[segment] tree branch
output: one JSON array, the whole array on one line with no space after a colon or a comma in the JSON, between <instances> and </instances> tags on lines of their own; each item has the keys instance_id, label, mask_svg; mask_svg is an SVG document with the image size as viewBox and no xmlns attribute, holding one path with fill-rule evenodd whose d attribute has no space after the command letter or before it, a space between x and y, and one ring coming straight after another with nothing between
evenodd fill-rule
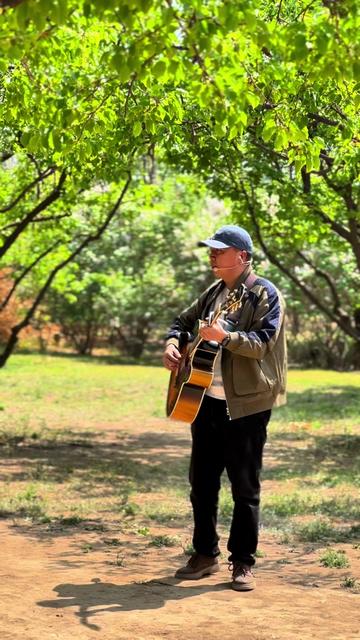
<instances>
[{"instance_id":1,"label":"tree branch","mask_svg":"<svg viewBox=\"0 0 360 640\"><path fill-rule=\"evenodd\" d=\"M0 0L0 8L13 8L24 2L24 0Z\"/></svg>"},{"instance_id":2,"label":"tree branch","mask_svg":"<svg viewBox=\"0 0 360 640\"><path fill-rule=\"evenodd\" d=\"M14 231L5 239L3 244L0 248L0 259L6 253L19 236L40 212L47 208L51 204L58 199L61 194L62 187L66 178L66 172L64 169L61 174L57 185L48 196L24 217L17 225Z\"/></svg>"},{"instance_id":3,"label":"tree branch","mask_svg":"<svg viewBox=\"0 0 360 640\"><path fill-rule=\"evenodd\" d=\"M308 117L316 121L316 122L325 124L331 126L338 126L339 122L336 120L331 119L316 113L308 113Z\"/></svg>"},{"instance_id":4,"label":"tree branch","mask_svg":"<svg viewBox=\"0 0 360 640\"><path fill-rule=\"evenodd\" d=\"M360 235L359 226L357 221L354 217L349 217L349 223L351 239L351 243L355 256L359 270L360 270Z\"/></svg>"},{"instance_id":5,"label":"tree branch","mask_svg":"<svg viewBox=\"0 0 360 640\"><path fill-rule=\"evenodd\" d=\"M50 216L46 216L35 218L32 220L30 224L41 222L54 221L62 219L66 217L70 217L71 216L71 212L67 213L58 215ZM0 229L0 233L11 228L16 227L18 223L14 222L9 224L5 226Z\"/></svg>"},{"instance_id":6,"label":"tree branch","mask_svg":"<svg viewBox=\"0 0 360 640\"><path fill-rule=\"evenodd\" d=\"M324 315L334 322L349 336L359 342L360 336L356 328L352 327L349 316L333 313L319 298L312 290L308 288L304 282L295 276L296 275L282 263L268 248L263 239L259 224L258 225L254 207L250 204L248 199L249 212L256 231L257 238L264 253L268 258L272 264L276 265L303 293L314 305L316 307L321 310Z\"/></svg>"},{"instance_id":7,"label":"tree branch","mask_svg":"<svg viewBox=\"0 0 360 640\"><path fill-rule=\"evenodd\" d=\"M321 269L317 266L301 251L297 251L297 255L307 264L312 268L315 274L320 277L326 281L330 289L333 301L333 310L335 314L338 314L345 318L349 320L349 316L341 309L341 305L339 296L336 287L335 283L328 273Z\"/></svg>"},{"instance_id":8,"label":"tree branch","mask_svg":"<svg viewBox=\"0 0 360 640\"><path fill-rule=\"evenodd\" d=\"M76 256L80 254L86 246L100 238L116 214L129 187L132 178L130 172L128 172L128 178L124 186L118 199L108 214L104 222L98 228L95 233L88 235L72 253L52 270L47 279L22 321L12 328L10 336L2 354L0 356L0 367L4 366L8 358L12 352L18 340L18 336L21 330L28 325L30 321L52 283L58 272L74 260Z\"/></svg>"},{"instance_id":9,"label":"tree branch","mask_svg":"<svg viewBox=\"0 0 360 640\"><path fill-rule=\"evenodd\" d=\"M316 0L311 0L311 2L296 15L295 20L296 21L303 15L305 14L310 7L314 4L315 4Z\"/></svg>"},{"instance_id":10,"label":"tree branch","mask_svg":"<svg viewBox=\"0 0 360 640\"><path fill-rule=\"evenodd\" d=\"M29 191L40 182L47 178L48 176L53 174L55 170L54 168L48 168L45 172L41 174L21 191L21 192L11 203L0 209L0 213L5 213L15 207L16 205L26 194Z\"/></svg>"},{"instance_id":11,"label":"tree branch","mask_svg":"<svg viewBox=\"0 0 360 640\"><path fill-rule=\"evenodd\" d=\"M256 234L259 244L261 248L272 264L276 265L303 293L306 297L332 321L336 323L344 332L355 340L359 341L360 337L356 327L352 327L349 317L334 313L324 304L312 290L307 287L305 283L301 280L280 261L277 256L272 253L268 248L263 238L259 223L257 219L255 207L248 193L242 180L238 182L232 172L230 165L228 163L231 180L237 192L243 196L246 202L248 211L250 215Z\"/></svg>"},{"instance_id":12,"label":"tree branch","mask_svg":"<svg viewBox=\"0 0 360 640\"><path fill-rule=\"evenodd\" d=\"M2 163L11 158L14 154L14 152L1 152L0 155L0 162Z\"/></svg>"},{"instance_id":13,"label":"tree branch","mask_svg":"<svg viewBox=\"0 0 360 640\"><path fill-rule=\"evenodd\" d=\"M0 312L4 310L7 305L15 292L15 291L18 286L27 275L41 260L58 246L63 243L59 240L43 252L25 269L23 271L14 281L13 285L4 299L0 305Z\"/></svg>"},{"instance_id":14,"label":"tree branch","mask_svg":"<svg viewBox=\"0 0 360 640\"><path fill-rule=\"evenodd\" d=\"M311 209L314 214L318 216L328 225L341 237L351 244L351 240L352 240L350 231L345 227L339 223L335 220L331 219L329 215L327 214L316 205L308 200L306 203L307 207Z\"/></svg>"},{"instance_id":15,"label":"tree branch","mask_svg":"<svg viewBox=\"0 0 360 640\"><path fill-rule=\"evenodd\" d=\"M322 172L321 175L326 183L330 188L341 196L345 203L348 210L351 211L356 211L358 207L353 197L352 192L352 182L349 181L344 184L338 184L332 180L330 178L327 172Z\"/></svg>"}]
</instances>

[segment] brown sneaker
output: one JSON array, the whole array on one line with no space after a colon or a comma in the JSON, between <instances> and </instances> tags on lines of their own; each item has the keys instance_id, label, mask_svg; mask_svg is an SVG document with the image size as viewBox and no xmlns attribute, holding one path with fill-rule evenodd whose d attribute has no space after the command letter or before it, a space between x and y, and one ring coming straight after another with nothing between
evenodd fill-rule
<instances>
[{"instance_id":1,"label":"brown sneaker","mask_svg":"<svg viewBox=\"0 0 360 640\"><path fill-rule=\"evenodd\" d=\"M175 578L194 580L198 579L202 577L216 572L220 570L218 559L215 557L204 556L195 552L189 559L186 565L178 569L175 574Z\"/></svg>"},{"instance_id":2,"label":"brown sneaker","mask_svg":"<svg viewBox=\"0 0 360 640\"><path fill-rule=\"evenodd\" d=\"M246 591L251 590L255 588L255 579L250 566L249 566L237 561L232 564L232 583L231 585L234 590L241 591Z\"/></svg>"}]
</instances>

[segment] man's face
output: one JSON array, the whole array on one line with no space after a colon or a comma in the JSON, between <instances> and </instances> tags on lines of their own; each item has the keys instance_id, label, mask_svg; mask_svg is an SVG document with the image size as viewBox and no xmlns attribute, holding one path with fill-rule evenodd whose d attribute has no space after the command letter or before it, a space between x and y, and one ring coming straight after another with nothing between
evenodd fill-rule
<instances>
[{"instance_id":1,"label":"man's face","mask_svg":"<svg viewBox=\"0 0 360 640\"><path fill-rule=\"evenodd\" d=\"M247 259L247 255L246 251L243 251L230 247L225 249L215 249L211 248L209 251L210 261L211 267L217 272L222 270L226 271L230 271L231 267L235 270L241 270L242 265Z\"/></svg>"}]
</instances>

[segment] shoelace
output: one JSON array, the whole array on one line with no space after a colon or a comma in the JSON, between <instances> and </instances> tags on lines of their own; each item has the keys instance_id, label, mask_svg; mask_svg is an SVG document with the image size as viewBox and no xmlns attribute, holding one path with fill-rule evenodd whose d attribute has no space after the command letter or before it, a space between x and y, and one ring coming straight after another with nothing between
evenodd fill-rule
<instances>
[{"instance_id":1,"label":"shoelace","mask_svg":"<svg viewBox=\"0 0 360 640\"><path fill-rule=\"evenodd\" d=\"M228 565L228 570L232 572L234 577L235 577L241 574L245 576L247 573L252 574L251 568L243 565L241 563L237 563L229 562Z\"/></svg>"}]
</instances>

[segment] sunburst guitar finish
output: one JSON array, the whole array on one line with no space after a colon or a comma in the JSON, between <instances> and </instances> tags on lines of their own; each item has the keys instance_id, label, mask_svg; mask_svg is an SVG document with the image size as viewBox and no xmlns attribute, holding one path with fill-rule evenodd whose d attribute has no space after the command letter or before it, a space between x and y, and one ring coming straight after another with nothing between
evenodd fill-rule
<instances>
[{"instance_id":1,"label":"sunburst guitar finish","mask_svg":"<svg viewBox=\"0 0 360 640\"><path fill-rule=\"evenodd\" d=\"M166 413L169 418L190 423L194 421L199 410L207 388L211 385L214 374L214 363L219 350L219 343L204 341L198 334L193 342L188 342L189 333L179 333L179 348L181 359L178 368L171 372L167 396ZM230 293L223 304L219 306L208 325L213 325L220 316L227 314L240 308L245 290L244 286L241 290L237 289ZM205 321L199 321L199 325Z\"/></svg>"}]
</instances>

